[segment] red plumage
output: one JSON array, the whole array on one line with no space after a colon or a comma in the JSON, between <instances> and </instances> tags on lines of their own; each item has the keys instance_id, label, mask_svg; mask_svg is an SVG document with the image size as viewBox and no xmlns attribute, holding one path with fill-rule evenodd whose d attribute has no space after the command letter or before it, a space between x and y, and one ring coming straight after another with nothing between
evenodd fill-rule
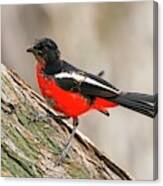
<instances>
[{"instance_id":1,"label":"red plumage","mask_svg":"<svg viewBox=\"0 0 163 186\"><path fill-rule=\"evenodd\" d=\"M117 106L117 104L98 97L94 100L93 104L90 104L87 98L86 98L79 93L70 92L63 89L58 86L54 78L50 78L50 76L45 75L43 71L43 67L42 63L39 62L36 67L36 73L39 86L41 92L44 97L49 100L53 103L52 107L56 110L63 113L67 116L74 117L76 117L86 112L91 109L96 109L101 111L105 111L106 108L113 107Z\"/></svg>"}]
</instances>

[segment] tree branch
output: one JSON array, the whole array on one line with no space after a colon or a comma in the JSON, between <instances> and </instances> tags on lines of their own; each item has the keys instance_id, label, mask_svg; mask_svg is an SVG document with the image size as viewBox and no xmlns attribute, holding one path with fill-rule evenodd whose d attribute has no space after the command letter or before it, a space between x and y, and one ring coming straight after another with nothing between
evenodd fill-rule
<instances>
[{"instance_id":1,"label":"tree branch","mask_svg":"<svg viewBox=\"0 0 163 186\"><path fill-rule=\"evenodd\" d=\"M1 115L2 133L2 144L1 142L2 150L2 176L29 177L45 177L68 178L117 179L131 180L131 177L114 163L95 147L92 142L78 131L75 135L69 152L64 162L59 166L55 166L55 164L64 147L64 144L67 140L73 128L64 120L60 120L56 119L57 114L53 109L49 108L42 97L41 97L35 92L22 80L19 77L16 73L8 69L3 65L1 65L2 73ZM42 120L35 121L31 118L37 117L39 113L49 114L53 117L48 121L40 121Z\"/></svg>"}]
</instances>

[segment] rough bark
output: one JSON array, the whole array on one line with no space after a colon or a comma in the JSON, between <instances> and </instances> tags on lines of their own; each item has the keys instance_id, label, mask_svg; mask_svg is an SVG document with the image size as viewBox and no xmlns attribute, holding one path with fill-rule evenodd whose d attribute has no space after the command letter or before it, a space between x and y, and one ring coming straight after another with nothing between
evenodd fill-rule
<instances>
[{"instance_id":1,"label":"rough bark","mask_svg":"<svg viewBox=\"0 0 163 186\"><path fill-rule=\"evenodd\" d=\"M14 72L8 69L3 65L1 65L2 90L1 97L1 111L2 139L1 146L2 152L1 167L2 171L1 172L2 176L29 177L44 177L67 178L108 179L118 179L131 180L130 176L125 171L120 168L95 147L92 142L78 131L75 136L68 154L64 162L59 166L55 166L55 163L60 155L65 143L69 136L72 128L65 120L56 120L57 113L49 107L48 107L43 98L36 93ZM45 114L50 114L51 118L48 120L34 120L40 113Z\"/></svg>"}]
</instances>

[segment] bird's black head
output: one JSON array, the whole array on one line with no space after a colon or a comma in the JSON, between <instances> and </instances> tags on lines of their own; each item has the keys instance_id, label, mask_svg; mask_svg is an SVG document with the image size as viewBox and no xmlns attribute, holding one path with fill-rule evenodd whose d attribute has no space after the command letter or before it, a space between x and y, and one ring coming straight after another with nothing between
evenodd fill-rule
<instances>
[{"instance_id":1,"label":"bird's black head","mask_svg":"<svg viewBox=\"0 0 163 186\"><path fill-rule=\"evenodd\" d=\"M54 61L59 59L60 57L60 52L58 48L58 47L54 41L48 38L43 38L39 40L33 45L33 46L27 49L27 52L29 52L33 53L36 58L43 58L46 63L50 63L49 64L54 62Z\"/></svg>"}]
</instances>

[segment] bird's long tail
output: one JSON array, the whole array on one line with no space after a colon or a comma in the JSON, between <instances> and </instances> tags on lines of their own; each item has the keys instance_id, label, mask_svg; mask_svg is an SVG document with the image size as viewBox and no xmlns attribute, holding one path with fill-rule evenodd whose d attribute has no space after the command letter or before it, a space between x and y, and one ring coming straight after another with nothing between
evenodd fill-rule
<instances>
[{"instance_id":1,"label":"bird's long tail","mask_svg":"<svg viewBox=\"0 0 163 186\"><path fill-rule=\"evenodd\" d=\"M130 93L123 93L119 96L115 98L114 97L114 101L122 106L130 109L145 115L154 118L156 116L158 109L158 94L154 95L150 95L138 93L132 93L128 92Z\"/></svg>"}]
</instances>

